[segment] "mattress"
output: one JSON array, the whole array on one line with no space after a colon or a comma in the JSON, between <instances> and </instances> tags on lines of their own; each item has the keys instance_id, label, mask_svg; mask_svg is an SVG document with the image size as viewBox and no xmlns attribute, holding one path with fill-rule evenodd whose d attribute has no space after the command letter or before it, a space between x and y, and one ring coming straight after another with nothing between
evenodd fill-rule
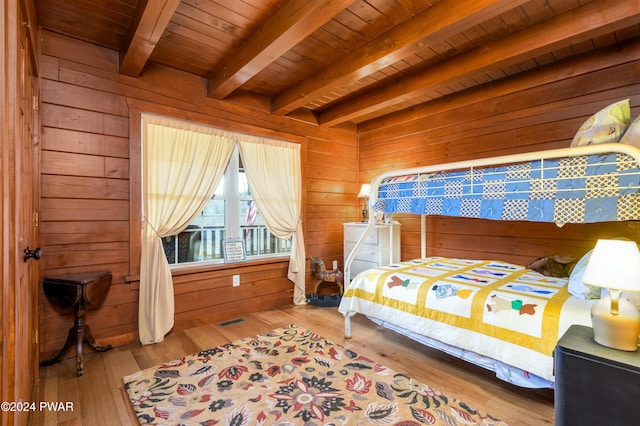
<instances>
[{"instance_id":1,"label":"mattress","mask_svg":"<svg viewBox=\"0 0 640 426\"><path fill-rule=\"evenodd\" d=\"M558 340L571 324L591 325L590 310L593 302L575 298L567 292L567 279L543 276L522 266L499 261L456 259L433 257L402 262L365 271L356 276L345 292L338 310L345 315L359 313L418 336L424 336L454 348L494 360L553 383L553 351Z\"/></svg>"}]
</instances>

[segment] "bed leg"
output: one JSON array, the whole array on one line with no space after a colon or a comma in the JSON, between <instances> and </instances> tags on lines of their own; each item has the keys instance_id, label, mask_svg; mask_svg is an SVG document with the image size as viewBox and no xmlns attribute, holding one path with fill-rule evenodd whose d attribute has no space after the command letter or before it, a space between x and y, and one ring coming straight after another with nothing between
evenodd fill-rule
<instances>
[{"instance_id":1,"label":"bed leg","mask_svg":"<svg viewBox=\"0 0 640 426\"><path fill-rule=\"evenodd\" d=\"M356 313L354 312L349 312L345 314L344 315L344 321L345 319L344 326L344 334L346 339L350 339L352 337L351 330L351 317Z\"/></svg>"}]
</instances>

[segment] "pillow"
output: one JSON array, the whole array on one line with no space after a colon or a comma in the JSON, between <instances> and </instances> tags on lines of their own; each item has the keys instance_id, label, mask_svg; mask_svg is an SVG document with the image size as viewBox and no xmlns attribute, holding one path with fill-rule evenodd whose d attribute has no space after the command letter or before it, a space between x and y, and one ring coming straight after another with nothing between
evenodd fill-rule
<instances>
[{"instance_id":1,"label":"pillow","mask_svg":"<svg viewBox=\"0 0 640 426\"><path fill-rule=\"evenodd\" d=\"M598 299L605 295L605 290L599 287L584 284L582 280L583 274L593 250L589 250L576 264L570 275L568 285L568 292L575 297L583 300L594 299ZM640 308L640 293L629 292L622 294L630 300ZM616 239L626 240L630 241L628 238L622 237L615 238Z\"/></svg>"},{"instance_id":2,"label":"pillow","mask_svg":"<svg viewBox=\"0 0 640 426\"><path fill-rule=\"evenodd\" d=\"M591 250L584 255L577 263L573 269L569 277L568 288L568 292L575 297L582 300L595 299L600 299L601 288L589 285L583 283L582 278L587 264L593 250Z\"/></svg>"},{"instance_id":3,"label":"pillow","mask_svg":"<svg viewBox=\"0 0 640 426\"><path fill-rule=\"evenodd\" d=\"M629 98L612 104L604 108L586 120L578 130L571 143L571 147L602 143L615 143L619 141L629 126L630 118L630 111Z\"/></svg>"},{"instance_id":4,"label":"pillow","mask_svg":"<svg viewBox=\"0 0 640 426\"><path fill-rule=\"evenodd\" d=\"M638 116L631 124L626 131L623 136L620 140L620 144L621 143L632 145L640 148L640 116Z\"/></svg>"}]
</instances>

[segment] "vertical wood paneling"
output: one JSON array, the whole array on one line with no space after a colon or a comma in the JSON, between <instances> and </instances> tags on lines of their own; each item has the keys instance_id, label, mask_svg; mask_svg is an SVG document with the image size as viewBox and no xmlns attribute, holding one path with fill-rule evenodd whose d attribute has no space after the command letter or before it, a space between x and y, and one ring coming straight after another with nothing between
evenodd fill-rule
<instances>
[{"instance_id":1,"label":"vertical wood paneling","mask_svg":"<svg viewBox=\"0 0 640 426\"><path fill-rule=\"evenodd\" d=\"M407 111L359 125L359 180L366 181L380 173L393 169L569 146L575 132L589 116L612 102L627 98L631 99L632 119L640 114L640 59L638 55L639 41L623 44L617 51L609 49L556 64L551 68L539 70L540 75L524 75L495 84L493 89L476 89ZM504 222L475 219L432 217L427 220L428 232L427 255L475 258L493 258L525 264L542 255L565 254L580 256L592 248L598 238L628 237L640 242L640 222L556 226L552 224L520 222ZM407 259L420 256L419 218L399 215L395 218L402 222L402 258Z\"/></svg>"},{"instance_id":2,"label":"vertical wood paneling","mask_svg":"<svg viewBox=\"0 0 640 426\"><path fill-rule=\"evenodd\" d=\"M202 78L160 66L148 66L138 80L117 74L118 56L116 52L43 31L41 64L42 112L41 238L45 255L42 260L41 277L70 273L104 270L112 270L113 282L107 298L101 306L88 306L87 321L99 342L125 344L137 339L137 283L131 273L138 268L130 263L129 178L139 174L137 162L129 163L130 101L146 103L161 111L179 110L194 117L205 116L208 123L227 130L262 135L302 143L304 155L303 171L305 200L303 221L308 256L321 256L328 262L342 258L341 224L355 215L357 148L355 129L328 130L207 98ZM288 260L221 267L176 275L174 282L176 305L176 329L182 329L199 322L220 320L291 303L293 285L286 279ZM72 312L54 308L41 293L41 359L53 355L63 344L72 321ZM231 277L235 274L241 274L241 287L231 287Z\"/></svg>"}]
</instances>

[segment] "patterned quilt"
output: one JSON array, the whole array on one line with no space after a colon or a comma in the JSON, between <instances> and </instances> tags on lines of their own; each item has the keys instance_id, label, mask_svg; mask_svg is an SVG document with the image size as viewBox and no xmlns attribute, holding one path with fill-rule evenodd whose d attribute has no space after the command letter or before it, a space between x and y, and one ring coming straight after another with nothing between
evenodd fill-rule
<instances>
[{"instance_id":1,"label":"patterned quilt","mask_svg":"<svg viewBox=\"0 0 640 426\"><path fill-rule=\"evenodd\" d=\"M502 220L522 220L542 222L554 222L560 225L567 223L587 223L605 221L637 220L640 209L640 166L631 156L619 154L593 155L522 163L506 166L469 169L461 171L404 176L388 178L381 183L374 209L387 213L407 213L469 217Z\"/></svg>"},{"instance_id":2,"label":"patterned quilt","mask_svg":"<svg viewBox=\"0 0 640 426\"><path fill-rule=\"evenodd\" d=\"M558 339L572 323L590 325L590 302L572 298L566 290L567 279L547 277L522 266L498 261L434 258L415 260L367 270L356 276L344 294L339 310L344 314L351 312L362 313L411 331L500 361L553 382L553 361L552 354Z\"/></svg>"}]
</instances>

